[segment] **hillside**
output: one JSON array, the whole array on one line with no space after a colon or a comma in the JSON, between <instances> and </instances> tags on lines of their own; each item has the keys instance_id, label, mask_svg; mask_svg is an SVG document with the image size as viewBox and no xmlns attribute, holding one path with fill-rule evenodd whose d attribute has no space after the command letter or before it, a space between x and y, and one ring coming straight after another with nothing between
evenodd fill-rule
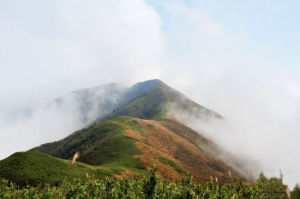
<instances>
[{"instance_id":1,"label":"hillside","mask_svg":"<svg viewBox=\"0 0 300 199\"><path fill-rule=\"evenodd\" d=\"M80 178L85 179L87 174L92 176L99 177L108 176L113 175L113 170L103 167L97 167L77 162L73 166L70 160L65 160L53 157L43 153L35 152L18 152L5 159L0 161L0 178L4 178L12 181L21 186L26 184L37 185L41 183L57 184L61 183L65 180L71 180Z\"/></svg>"},{"instance_id":2,"label":"hillside","mask_svg":"<svg viewBox=\"0 0 300 199\"><path fill-rule=\"evenodd\" d=\"M160 121L148 120L122 116L114 119L95 123L94 125L80 131L74 133L68 137L60 141L42 145L32 150L50 154L60 158L71 159L76 151L80 153L78 161L92 165L99 165L110 168L114 168L119 171L124 175L135 173L139 175L143 173L146 167L150 167L156 164L158 168L158 174L164 179L178 180L185 176L185 172L190 172L196 181L202 181L209 180L211 176L215 176L222 180L228 179L228 171L231 170L232 174L238 176L233 170L224 163L214 158L211 154L216 153L216 149L213 143L198 134L189 128L177 122L169 120Z\"/></svg>"}]
</instances>

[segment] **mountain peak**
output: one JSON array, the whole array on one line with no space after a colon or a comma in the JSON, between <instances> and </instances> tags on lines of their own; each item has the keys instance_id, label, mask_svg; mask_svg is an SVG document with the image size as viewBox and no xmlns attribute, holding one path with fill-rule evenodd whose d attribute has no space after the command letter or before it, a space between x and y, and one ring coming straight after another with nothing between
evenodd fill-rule
<instances>
[{"instance_id":1,"label":"mountain peak","mask_svg":"<svg viewBox=\"0 0 300 199\"><path fill-rule=\"evenodd\" d=\"M153 80L142 81L144 82L139 82L135 84L131 87L134 91L135 89L139 90L142 90L147 91L157 87L164 86L166 86L166 84L160 80L158 79L151 79Z\"/></svg>"},{"instance_id":2,"label":"mountain peak","mask_svg":"<svg viewBox=\"0 0 300 199\"><path fill-rule=\"evenodd\" d=\"M135 117L143 119L163 119L172 112L179 112L187 114L194 116L198 118L203 118L207 119L212 118L222 118L219 114L200 105L194 102L178 91L172 88L160 80L158 79L155 79L137 83L132 86L127 92L124 96L128 101L117 108L110 114L103 118L106 119L111 119L118 116L128 116ZM101 117L98 121L102 119Z\"/></svg>"}]
</instances>

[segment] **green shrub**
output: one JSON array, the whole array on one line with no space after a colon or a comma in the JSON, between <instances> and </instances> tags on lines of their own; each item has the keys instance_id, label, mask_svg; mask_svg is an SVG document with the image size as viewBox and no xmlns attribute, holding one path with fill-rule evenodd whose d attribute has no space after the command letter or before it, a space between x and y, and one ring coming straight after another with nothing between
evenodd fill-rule
<instances>
[{"instance_id":1,"label":"green shrub","mask_svg":"<svg viewBox=\"0 0 300 199\"><path fill-rule=\"evenodd\" d=\"M262 173L256 183L252 184L252 183L242 181L218 184L213 182L199 183L192 181L192 176L188 175L182 182L161 181L156 174L156 168L148 169L148 172L144 179L141 179L136 177L129 179L103 178L99 179L99 178L86 177L86 179L79 179L71 181L67 181L57 186L46 185L33 187L32 186L28 186L21 188L6 180L2 179L0 181L0 198L7 199L13 198L17 199L30 198L42 198L46 199L55 198L59 199L68 198L75 198L79 199L84 198L94 198L117 199L121 198L128 199L170 199L184 199L188 198L193 199L199 198L208 199L243 199L284 199L288 197L285 191L286 186L281 183L281 179L273 178L268 179ZM292 199L299 199L300 188L298 184L291 193Z\"/></svg>"}]
</instances>

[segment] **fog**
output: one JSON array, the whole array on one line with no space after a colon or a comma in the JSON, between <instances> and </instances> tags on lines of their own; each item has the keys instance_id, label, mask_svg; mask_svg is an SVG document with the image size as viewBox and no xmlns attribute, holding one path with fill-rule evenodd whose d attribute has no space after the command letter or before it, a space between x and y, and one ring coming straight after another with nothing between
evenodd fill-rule
<instances>
[{"instance_id":1,"label":"fog","mask_svg":"<svg viewBox=\"0 0 300 199\"><path fill-rule=\"evenodd\" d=\"M249 87L242 91L232 90L225 86L224 88L220 87L213 92L218 94L213 96L215 105L208 102L209 106L216 107L215 109L225 118L220 120L203 121L190 115L178 114L173 110L176 118L184 122L189 126L216 142L225 149L224 154L220 154L220 158L224 160L228 160L227 153L239 159L243 160L243 170L248 171L251 167L256 177L262 172L268 176L274 176L279 177L279 170L282 169L284 176L284 182L291 186L299 182L299 173L297 169L300 162L299 141L300 137L299 132L299 101L295 101L291 100L290 96L284 96L285 91L281 90L270 92L271 88L265 90L260 88L253 91ZM211 96L204 92L203 95ZM245 175L249 177L249 172ZM233 162L226 162L230 164Z\"/></svg>"},{"instance_id":2,"label":"fog","mask_svg":"<svg viewBox=\"0 0 300 199\"><path fill-rule=\"evenodd\" d=\"M180 91L198 103L217 112L223 116L225 120L208 123L204 123L188 116L181 118L232 153L254 160L255 165L246 165L253 168L255 173L264 172L269 176L279 176L279 169L283 169L284 181L292 186L300 180L300 152L298 144L300 140L300 91L299 72L296 46L300 46L297 37L292 34L284 35L281 30L298 33L297 24L300 21L285 13L296 13L298 4L293 5L267 4L269 9L265 10L266 4L257 1L256 7L244 5L234 6L231 1L228 11L220 9L225 3L214 3L189 6L182 1L157 3L152 1L133 0L129 1L120 0L113 2L91 0L87 2L77 1L26 2L0 1L0 90L1 94L0 101L0 158L4 158L17 151L26 150L46 142L57 140L83 127L87 121L83 122L77 102L71 97L63 108L58 108L50 103L57 98L69 95L74 90L102 85L113 82L118 82L122 85L127 86L139 81L158 78ZM282 25L273 21L278 17L290 22ZM91 112L88 121L93 119L100 112ZM102 94L103 99L108 99L111 95ZM261 29L260 22L270 29ZM220 13L208 9L216 8Z\"/></svg>"}]
</instances>

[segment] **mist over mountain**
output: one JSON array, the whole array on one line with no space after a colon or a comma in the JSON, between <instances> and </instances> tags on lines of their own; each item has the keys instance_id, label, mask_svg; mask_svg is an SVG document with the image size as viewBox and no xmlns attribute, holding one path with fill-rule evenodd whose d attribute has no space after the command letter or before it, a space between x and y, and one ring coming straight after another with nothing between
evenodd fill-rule
<instances>
[{"instance_id":1,"label":"mist over mountain","mask_svg":"<svg viewBox=\"0 0 300 199\"><path fill-rule=\"evenodd\" d=\"M52 141L60 139L74 131L78 130L89 124L97 118L102 116L110 112L118 106L122 101L122 94L128 89L117 84L108 84L101 86L78 90L44 104L37 105L26 109L17 111L9 116L3 115L4 119L0 120L0 124L2 131L1 138L6 141L2 145L2 152L0 158L4 158L17 150L27 150L30 148L43 142Z\"/></svg>"},{"instance_id":2,"label":"mist over mountain","mask_svg":"<svg viewBox=\"0 0 300 199\"><path fill-rule=\"evenodd\" d=\"M125 102L124 94L127 92L128 88L127 88L115 83L109 84L92 88L88 88L74 91L70 94L66 96L56 99L48 104L49 106L53 106L57 109L64 109L69 107L71 109L77 109L78 113L79 121L83 124L87 124L99 117L102 117L112 111L121 104ZM70 103L72 106L71 108Z\"/></svg>"},{"instance_id":3,"label":"mist over mountain","mask_svg":"<svg viewBox=\"0 0 300 199\"><path fill-rule=\"evenodd\" d=\"M75 91L66 97L57 99L48 104L59 109L76 104L79 109L79 113L82 123L89 124L64 138L54 142L43 144L30 150L45 153L61 159L56 160L41 154L29 152L15 154L0 162L2 166L2 177L12 180L16 177L21 184L26 179L30 179L32 183L53 181L59 183L62 179L62 175L55 178L46 177L43 181L39 178L37 168L29 166L35 159L41 167L45 167L48 162L54 165L56 161L61 167L67 177L72 178L73 174L67 172L68 165L63 163L63 159L71 160L75 153L80 153L78 161L95 167L96 175L143 175L147 166L158 165L158 173L162 178L172 180L180 180L190 172L196 181L207 181L213 176L218 177L220 181L227 181L233 178L242 178L246 176L238 160L219 147L212 141L178 121L172 112L179 111L183 114L192 116L205 123L210 120L220 120L223 116L196 103L158 79L138 83L128 88L123 88L115 84ZM18 170L22 178L15 175L11 168L18 166L17 161L24 161ZM46 170L44 175L52 176L56 171L56 167ZM227 159L221 159L226 153ZM74 100L70 102L70 96Z\"/></svg>"},{"instance_id":4,"label":"mist over mountain","mask_svg":"<svg viewBox=\"0 0 300 199\"><path fill-rule=\"evenodd\" d=\"M116 83L112 83L96 87L77 90L71 93L44 104L22 110L16 111L11 117L10 121L6 117L0 121L0 125L3 133L0 135L4 141L2 151L0 158L4 158L17 150L22 151L45 142L57 140L96 121L115 116L124 114L124 110L129 115L144 118L149 118L152 116L148 114L152 111L152 114L157 114L156 111L163 113L168 112L176 103L180 107L187 105L194 108L188 111L196 110L194 114L207 115L212 114L218 116L216 113L198 105L169 87L159 80L152 80L144 82L138 83L130 87L123 86ZM159 96L148 102L142 102L153 105L152 109L148 107L143 111L143 107L131 108L135 106L141 106L142 104L136 101L137 97L143 97L147 92L155 87L159 91L167 91ZM120 109L120 106L127 104L128 105ZM155 95L154 91L149 95ZM147 110L149 113L145 113Z\"/></svg>"},{"instance_id":5,"label":"mist over mountain","mask_svg":"<svg viewBox=\"0 0 300 199\"><path fill-rule=\"evenodd\" d=\"M217 113L202 106L192 101L178 91L170 87L158 79L137 83L129 87L125 87L117 83L108 84L101 86L73 91L73 92L63 97L55 99L54 101L50 102L42 106L53 108L59 111L74 112L78 113L78 122L87 125L95 121L110 119L120 115L124 115L146 119L151 119L157 117L163 116L163 114L170 113L175 109L178 111L182 111L197 118L207 119L212 118L222 118L222 116Z\"/></svg>"}]
</instances>

